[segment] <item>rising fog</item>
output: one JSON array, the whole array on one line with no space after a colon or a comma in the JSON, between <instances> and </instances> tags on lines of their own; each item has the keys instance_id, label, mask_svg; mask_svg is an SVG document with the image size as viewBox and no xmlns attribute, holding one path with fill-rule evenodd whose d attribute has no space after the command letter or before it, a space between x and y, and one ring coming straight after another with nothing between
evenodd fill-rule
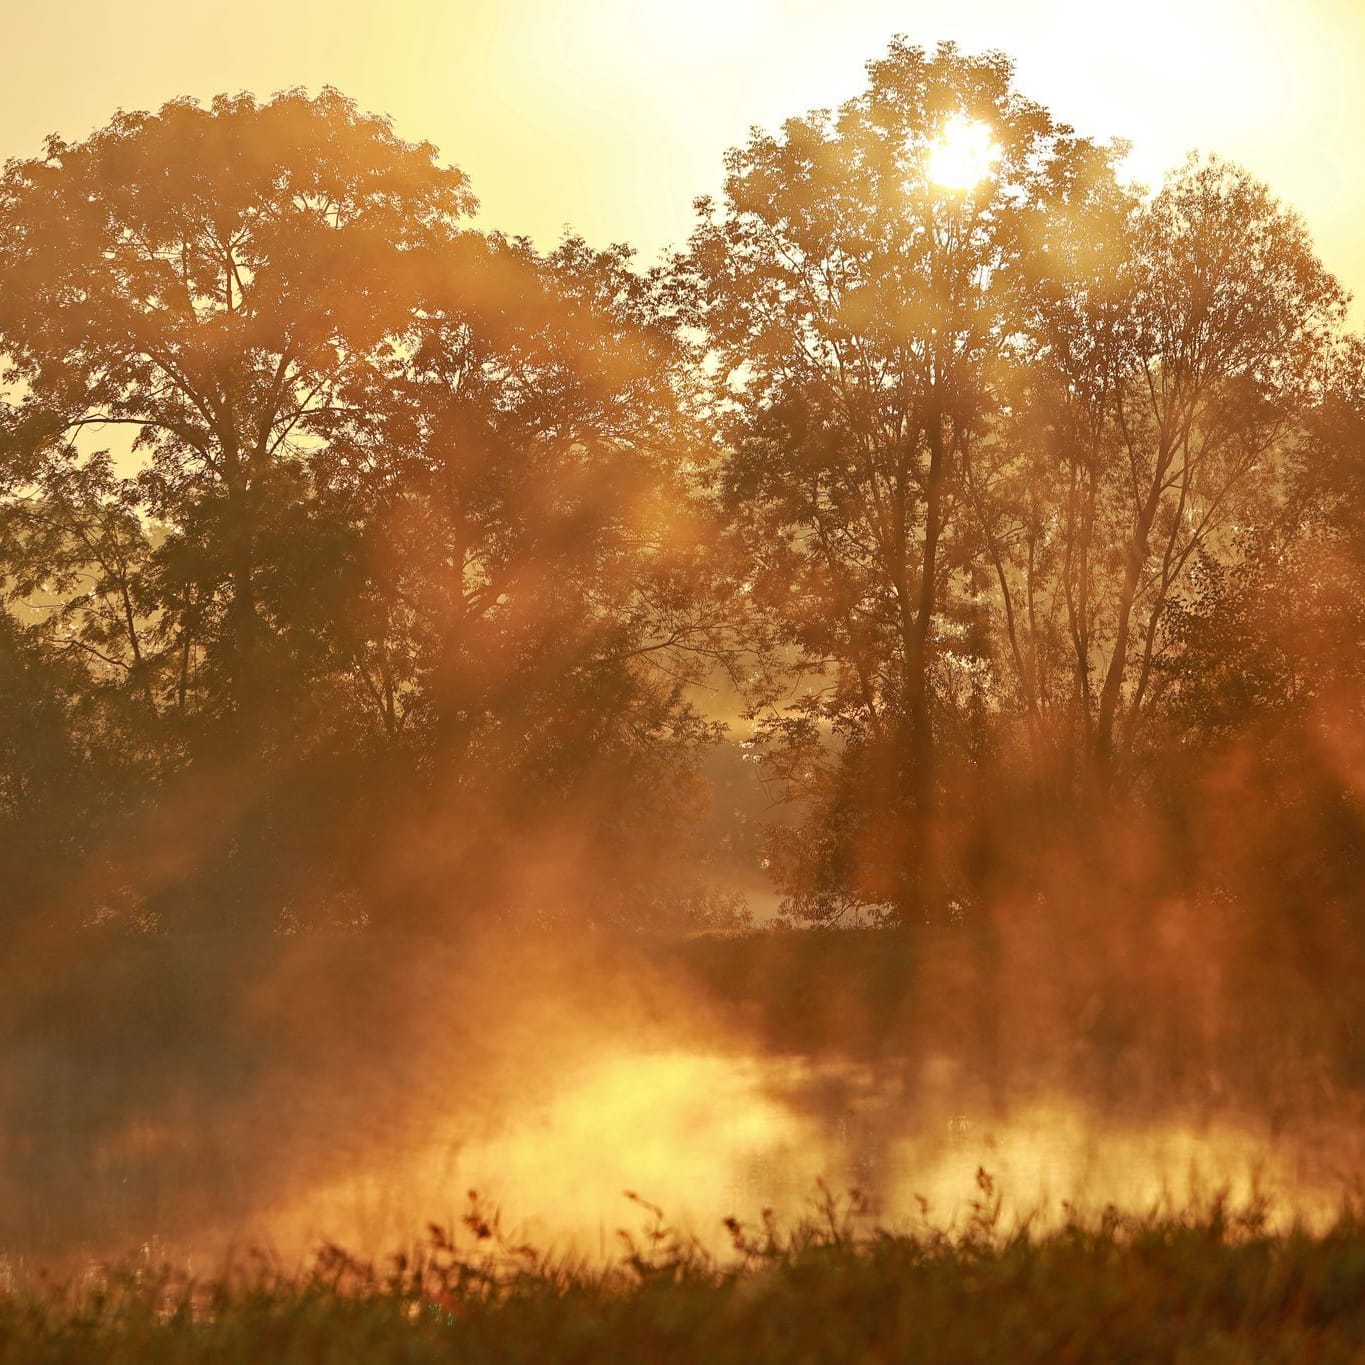
<instances>
[{"instance_id":1,"label":"rising fog","mask_svg":"<svg viewBox=\"0 0 1365 1365\"><path fill-rule=\"evenodd\" d=\"M752 134L684 247L654 268L569 235L553 253L479 228L465 175L334 91L177 102L8 164L0 181L0 868L5 892L0 986L0 1248L9 1258L110 1256L142 1245L203 1258L258 1244L296 1258L329 1237L375 1254L463 1216L473 1190L512 1235L604 1255L648 1207L723 1244L725 1216L800 1218L823 1186L886 1224L952 1225L999 1192L1012 1218L1268 1197L1277 1218L1319 1220L1359 1192L1362 928L1365 352L1299 218L1243 169L1196 157L1152 193L1121 180L1122 147L1095 144L1015 89L1009 60L895 42L847 104Z\"/></svg>"}]
</instances>

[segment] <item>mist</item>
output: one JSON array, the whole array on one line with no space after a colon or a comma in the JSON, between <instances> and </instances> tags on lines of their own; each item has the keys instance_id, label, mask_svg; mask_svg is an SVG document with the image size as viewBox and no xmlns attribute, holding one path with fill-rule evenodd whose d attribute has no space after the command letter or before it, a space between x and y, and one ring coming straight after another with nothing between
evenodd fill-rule
<instances>
[{"instance_id":1,"label":"mist","mask_svg":"<svg viewBox=\"0 0 1365 1365\"><path fill-rule=\"evenodd\" d=\"M262 1246L294 1264L328 1241L376 1256L411 1243L432 1222L456 1227L476 1194L512 1238L608 1258L645 1217L630 1191L714 1248L727 1244L723 1219L808 1218L825 1188L841 1197L857 1191L870 1223L890 1227L960 1228L982 1196L977 1172L990 1176L1007 1218L1043 1227L1072 1211L1176 1212L1222 1196L1247 1206L1264 1199L1274 1226L1326 1224L1358 1190L1362 1061L1355 992L1361 946L1332 915L1299 913L1293 935L1272 943L1241 906L1153 897L1150 880L1169 876L1127 826L1081 865L1059 869L1054 893L962 929L782 929L642 937L572 918L553 927L507 919L441 938L374 932L114 938L84 943L12 977L5 990L5 1212L0 1244L22 1259L113 1258L145 1246L206 1268L235 1250ZM1128 844L1128 877L1112 874ZM1247 858L1265 835L1234 850Z\"/></svg>"},{"instance_id":2,"label":"mist","mask_svg":"<svg viewBox=\"0 0 1365 1365\"><path fill-rule=\"evenodd\" d=\"M175 101L5 166L0 189L0 1267L75 1269L131 1256L211 1270L255 1250L297 1266L329 1243L379 1259L439 1228L474 1227L600 1265L656 1218L721 1254L742 1225L788 1227L842 1210L866 1228L954 1233L982 1215L1032 1229L1236 1205L1277 1231L1324 1229L1359 1202L1365 1089L1365 711L1365 348L1298 215L1243 168L1194 156L1152 193L1123 180L1124 146L1092 140L1016 89L1010 58L895 40L867 66L867 88L734 148L686 243L654 269L568 233L554 251L480 228L465 174L335 90Z\"/></svg>"}]
</instances>

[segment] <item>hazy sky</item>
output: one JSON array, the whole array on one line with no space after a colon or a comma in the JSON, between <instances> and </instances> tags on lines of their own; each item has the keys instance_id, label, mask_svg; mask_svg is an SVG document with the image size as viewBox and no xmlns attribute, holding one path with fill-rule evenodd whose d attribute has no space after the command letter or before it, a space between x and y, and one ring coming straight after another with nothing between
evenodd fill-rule
<instances>
[{"instance_id":1,"label":"hazy sky","mask_svg":"<svg viewBox=\"0 0 1365 1365\"><path fill-rule=\"evenodd\" d=\"M1017 57L1019 87L1086 133L1133 140L1132 172L1149 182L1193 148L1220 152L1244 163L1306 216L1326 264L1359 296L1365 287L1365 0L980 0L385 0L237 0L230 6L193 0L33 0L10 4L0 26L8 49L0 95L0 156L34 154L46 132L82 137L118 107L147 109L178 95L333 84L394 119L403 136L430 139L472 176L488 224L553 242L566 222L597 243L630 240L648 255L687 236L693 196L718 188L722 154L755 124L771 125L815 105L836 103L860 87L863 63L899 31L926 45L951 37L971 51L997 46Z\"/></svg>"}]
</instances>

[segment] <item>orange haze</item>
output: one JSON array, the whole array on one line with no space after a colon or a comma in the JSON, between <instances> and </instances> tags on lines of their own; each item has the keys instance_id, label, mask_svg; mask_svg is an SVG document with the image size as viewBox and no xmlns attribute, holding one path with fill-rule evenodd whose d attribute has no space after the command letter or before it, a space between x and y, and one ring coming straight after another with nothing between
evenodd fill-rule
<instances>
[{"instance_id":1,"label":"orange haze","mask_svg":"<svg viewBox=\"0 0 1365 1365\"><path fill-rule=\"evenodd\" d=\"M999 47L1018 59L1018 87L1088 134L1132 140L1131 172L1150 183L1196 147L1238 160L1305 215L1327 267L1358 294L1365 290L1365 185L1351 144L1365 128L1365 91L1357 67L1365 42L1365 7L1360 0L1151 0L1139 7L1068 0L922 0L914 6L876 0L713 0L642 5L633 0L396 0L381 7L352 0L171 6L158 0L56 0L48 5L9 6L0 26L9 59L0 89L0 156L33 155L49 131L78 139L106 121L115 108L153 108L174 97L334 84L373 110L391 114L403 136L431 139L473 178L487 225L553 242L568 223L594 243L628 240L648 255L687 236L692 197L718 189L723 151L744 140L751 124L774 125L797 110L842 101L862 84L862 66L899 29L921 45L953 38L970 52Z\"/></svg>"}]
</instances>

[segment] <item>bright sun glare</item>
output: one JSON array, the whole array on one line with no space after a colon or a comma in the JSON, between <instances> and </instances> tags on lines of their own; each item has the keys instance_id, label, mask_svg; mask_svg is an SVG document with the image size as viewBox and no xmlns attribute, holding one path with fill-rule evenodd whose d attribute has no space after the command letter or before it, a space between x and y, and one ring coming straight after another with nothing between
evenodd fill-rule
<instances>
[{"instance_id":1,"label":"bright sun glare","mask_svg":"<svg viewBox=\"0 0 1365 1365\"><path fill-rule=\"evenodd\" d=\"M930 182L948 189L969 190L984 180L1000 159L1001 150L992 138L992 131L988 125L960 114L949 117L928 153L927 169Z\"/></svg>"}]
</instances>

